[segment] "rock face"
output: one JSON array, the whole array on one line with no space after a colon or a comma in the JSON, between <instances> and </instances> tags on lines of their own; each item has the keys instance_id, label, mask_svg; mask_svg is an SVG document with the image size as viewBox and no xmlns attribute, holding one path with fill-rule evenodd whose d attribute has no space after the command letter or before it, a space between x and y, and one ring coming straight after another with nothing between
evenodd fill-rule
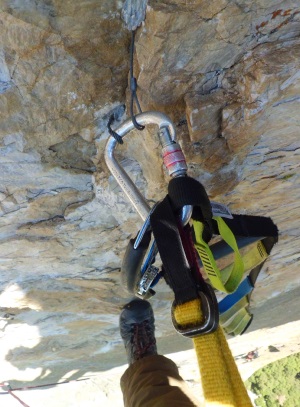
<instances>
[{"instance_id":1,"label":"rock face","mask_svg":"<svg viewBox=\"0 0 300 407\"><path fill-rule=\"evenodd\" d=\"M127 88L130 34L122 19L123 2L90 0L82 2L0 0L0 248L1 292L0 297L2 338L1 363L4 367L0 380L36 381L48 383L74 371L71 377L78 377L87 371L103 370L126 360L124 355L118 360L121 344L118 332L118 313L128 296L121 288L119 271L122 257L130 235L137 232L141 222L108 171L103 158L104 148L108 137L107 122L112 111L122 121ZM159 110L169 114L176 126L179 140L189 162L189 174L202 181L211 197L227 204L233 212L272 216L280 230L280 240L259 279L253 298L253 306L299 286L299 189L300 7L298 1L243 0L238 4L227 1L162 1L148 0L145 20L136 35L135 73L139 86L139 96L143 110ZM133 132L119 150L120 161L151 203L165 195L167 178L162 167L159 144L153 128L139 132ZM172 331L168 309L172 295L162 282L153 301L159 336L169 335Z\"/></svg>"}]
</instances>

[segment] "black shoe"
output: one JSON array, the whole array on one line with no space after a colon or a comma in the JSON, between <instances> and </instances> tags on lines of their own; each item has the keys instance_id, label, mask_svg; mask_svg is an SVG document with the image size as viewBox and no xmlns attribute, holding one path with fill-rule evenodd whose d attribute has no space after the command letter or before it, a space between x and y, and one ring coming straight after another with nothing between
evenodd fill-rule
<instances>
[{"instance_id":1,"label":"black shoe","mask_svg":"<svg viewBox=\"0 0 300 407\"><path fill-rule=\"evenodd\" d=\"M154 315L150 303L144 300L136 299L125 305L120 316L120 331L126 350L129 364L131 364L138 360L148 356L157 354L156 342L154 334L155 327L154 326Z\"/></svg>"}]
</instances>

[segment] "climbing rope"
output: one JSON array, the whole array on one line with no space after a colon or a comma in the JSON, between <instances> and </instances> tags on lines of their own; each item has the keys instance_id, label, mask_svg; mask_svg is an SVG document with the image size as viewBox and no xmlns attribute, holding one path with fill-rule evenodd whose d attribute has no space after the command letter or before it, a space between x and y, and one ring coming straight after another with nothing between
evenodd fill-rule
<instances>
[{"instance_id":1,"label":"climbing rope","mask_svg":"<svg viewBox=\"0 0 300 407\"><path fill-rule=\"evenodd\" d=\"M131 36L130 57L130 88L131 92L130 109L131 119L133 123L135 128L138 130L142 130L146 127L145 126L138 124L136 120L134 113L134 102L135 102L139 113L143 113L138 99L137 92L137 81L134 75L133 69L134 65L134 53L135 35L135 31L131 31Z\"/></svg>"},{"instance_id":2,"label":"climbing rope","mask_svg":"<svg viewBox=\"0 0 300 407\"><path fill-rule=\"evenodd\" d=\"M108 127L109 134L120 144L123 144L123 141L121 136L111 128L111 126L115 119L115 115L113 114L112 114L109 119L107 127Z\"/></svg>"},{"instance_id":3,"label":"climbing rope","mask_svg":"<svg viewBox=\"0 0 300 407\"><path fill-rule=\"evenodd\" d=\"M51 383L32 386L28 386L17 388L12 388L10 384L8 382L0 383L0 388L3 388L6 393L0 393L3 394L9 394L17 400L24 407L30 407L23 401L17 396L13 393L16 391L23 391L36 389L41 388L51 387L63 384L67 384L75 382L90 380L89 378L83 378L79 379L73 380L68 380L61 382Z\"/></svg>"},{"instance_id":4,"label":"climbing rope","mask_svg":"<svg viewBox=\"0 0 300 407\"><path fill-rule=\"evenodd\" d=\"M0 387L4 388L5 387L8 394L9 394L13 397L24 407L29 407L28 404L27 404L20 399L19 397L14 394L10 385L8 384L10 383L0 383Z\"/></svg>"},{"instance_id":5,"label":"climbing rope","mask_svg":"<svg viewBox=\"0 0 300 407\"><path fill-rule=\"evenodd\" d=\"M142 111L137 94L137 80L134 76L134 66L135 32L133 29L131 32L130 56L130 67L129 80L131 96L130 97L130 114L134 127L138 130L142 131L146 127L139 124L136 119L134 112L134 104L136 104L137 109L140 114ZM109 133L119 144L123 144L122 137L116 132L112 129L111 125L116 119L114 114L112 114L109 119L107 126Z\"/></svg>"}]
</instances>

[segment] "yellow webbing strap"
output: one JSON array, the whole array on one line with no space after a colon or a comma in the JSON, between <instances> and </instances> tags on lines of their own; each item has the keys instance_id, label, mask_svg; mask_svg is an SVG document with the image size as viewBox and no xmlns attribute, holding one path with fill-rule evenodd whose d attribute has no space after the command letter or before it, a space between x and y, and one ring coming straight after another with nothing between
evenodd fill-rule
<instances>
[{"instance_id":1,"label":"yellow webbing strap","mask_svg":"<svg viewBox=\"0 0 300 407\"><path fill-rule=\"evenodd\" d=\"M244 272L246 272L250 271L257 266L267 259L268 255L264 246L262 242L258 241L251 247L249 251L245 253L242 257L244 265ZM230 264L231 265L227 266L221 270L221 273L222 281L227 281L227 280L229 276L232 271L232 265Z\"/></svg>"},{"instance_id":2,"label":"yellow webbing strap","mask_svg":"<svg viewBox=\"0 0 300 407\"><path fill-rule=\"evenodd\" d=\"M222 327L227 334L236 335L238 335L242 333L251 320L252 318L251 314L246 310L248 309L243 308L237 313L235 315L230 321L227 321L226 325L222 323Z\"/></svg>"},{"instance_id":3,"label":"yellow webbing strap","mask_svg":"<svg viewBox=\"0 0 300 407\"><path fill-rule=\"evenodd\" d=\"M215 332L202 335L193 339L198 361L202 384L206 404L206 407L253 407L236 365L221 327L219 326ZM199 325L203 319L201 308L200 300L194 300L184 304L176 306L174 313L175 318L178 324L183 327L190 325Z\"/></svg>"},{"instance_id":4,"label":"yellow webbing strap","mask_svg":"<svg viewBox=\"0 0 300 407\"><path fill-rule=\"evenodd\" d=\"M228 324L228 321L231 321L233 317L243 309L245 309L248 305L249 307L249 302L246 296L244 296L230 308L226 311L224 313L220 314L220 322L223 327L227 325L225 324Z\"/></svg>"},{"instance_id":5,"label":"yellow webbing strap","mask_svg":"<svg viewBox=\"0 0 300 407\"><path fill-rule=\"evenodd\" d=\"M244 271L244 266L243 259L240 253L234 236L230 229L221 217L213 217L213 219L217 221L219 232L224 241L233 249L235 255L233 264L231 267L231 271L227 280L225 283L223 283L221 273L218 267L208 244L204 241L202 236L204 228L203 223L193 219L193 225L195 236L195 247L201 259L205 271L214 287L222 292L231 293L235 291L239 285L242 279Z\"/></svg>"}]
</instances>

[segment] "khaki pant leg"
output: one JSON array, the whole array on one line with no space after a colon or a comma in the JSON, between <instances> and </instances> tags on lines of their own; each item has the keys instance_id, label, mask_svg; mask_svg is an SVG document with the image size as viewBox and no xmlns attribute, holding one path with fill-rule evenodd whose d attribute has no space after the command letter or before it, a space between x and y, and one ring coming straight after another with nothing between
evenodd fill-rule
<instances>
[{"instance_id":1,"label":"khaki pant leg","mask_svg":"<svg viewBox=\"0 0 300 407\"><path fill-rule=\"evenodd\" d=\"M144 358L132 364L125 372L121 379L121 388L123 393L124 403L125 407L196 407L200 404L189 394L189 390L186 384L179 374L178 368L174 362L161 355L152 355Z\"/></svg>"}]
</instances>

